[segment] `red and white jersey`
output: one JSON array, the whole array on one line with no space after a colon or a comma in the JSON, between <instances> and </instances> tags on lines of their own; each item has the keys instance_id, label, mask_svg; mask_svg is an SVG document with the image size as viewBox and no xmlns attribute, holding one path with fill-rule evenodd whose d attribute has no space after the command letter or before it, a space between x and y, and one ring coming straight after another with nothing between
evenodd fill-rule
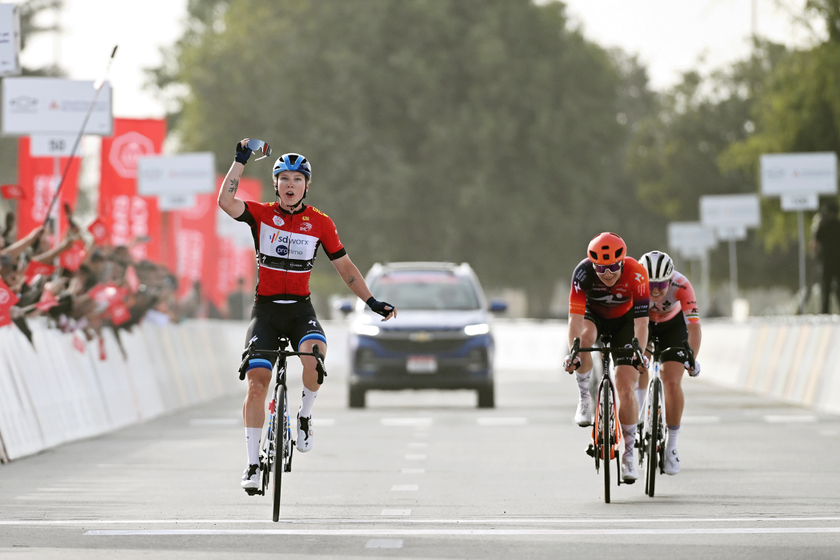
<instances>
[{"instance_id":1,"label":"red and white jersey","mask_svg":"<svg viewBox=\"0 0 840 560\"><path fill-rule=\"evenodd\" d=\"M569 313L583 315L588 311L606 319L621 317L632 310L634 319L648 317L649 292L648 275L646 268L631 257L625 257L620 278L611 286L607 286L600 280L591 261L587 258L582 260L573 272L569 304Z\"/></svg>"},{"instance_id":2,"label":"red and white jersey","mask_svg":"<svg viewBox=\"0 0 840 560\"><path fill-rule=\"evenodd\" d=\"M658 301L650 299L649 308L649 318L652 323L661 323L674 318L682 310L688 323L695 323L700 321L698 308L694 291L688 279L679 272L674 271L670 284L663 298Z\"/></svg>"},{"instance_id":3,"label":"red and white jersey","mask_svg":"<svg viewBox=\"0 0 840 560\"><path fill-rule=\"evenodd\" d=\"M299 298L309 295L309 279L318 247L322 245L331 261L344 256L346 252L341 243L334 223L327 215L313 207L304 205L301 210L291 214L275 203L245 202L246 209L236 220L247 223L251 228L254 241L258 267L257 297L294 296Z\"/></svg>"}]
</instances>

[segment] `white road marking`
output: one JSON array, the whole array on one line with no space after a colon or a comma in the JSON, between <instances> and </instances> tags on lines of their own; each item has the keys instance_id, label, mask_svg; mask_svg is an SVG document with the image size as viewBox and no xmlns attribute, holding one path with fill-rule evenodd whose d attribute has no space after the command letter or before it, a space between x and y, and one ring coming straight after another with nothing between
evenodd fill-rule
<instances>
[{"instance_id":1,"label":"white road marking","mask_svg":"<svg viewBox=\"0 0 840 560\"><path fill-rule=\"evenodd\" d=\"M241 418L196 418L189 421L190 426L230 426L240 424L242 422Z\"/></svg>"},{"instance_id":2,"label":"white road marking","mask_svg":"<svg viewBox=\"0 0 840 560\"><path fill-rule=\"evenodd\" d=\"M429 443L425 442L412 442L408 444L408 447L413 448L427 448Z\"/></svg>"},{"instance_id":3,"label":"white road marking","mask_svg":"<svg viewBox=\"0 0 840 560\"><path fill-rule=\"evenodd\" d=\"M710 534L775 534L840 533L840 527L754 527L726 528L681 528L675 529L653 528L627 529L462 529L278 529L238 529L224 530L214 529L132 530L93 530L85 532L83 536L182 536L239 535L360 536L462 536L475 535L498 536L563 535L687 535Z\"/></svg>"},{"instance_id":4,"label":"white road marking","mask_svg":"<svg viewBox=\"0 0 840 560\"><path fill-rule=\"evenodd\" d=\"M0 526L41 526L64 525L127 525L170 524L174 525L211 524L223 525L227 524L272 523L269 519L199 519L189 520L181 519L56 519L52 520L34 519L0 519ZM546 518L506 517L501 518L446 519L416 518L397 520L388 520L387 523L420 524L485 524L489 525L508 524L567 524L604 525L640 523L636 517L616 518ZM703 518L678 517L645 519L645 524L717 523L761 523L820 522L840 522L840 516L822 517L725 517ZM376 517L366 518L301 518L279 519L281 524L303 525L316 523L323 524L376 524L384 522Z\"/></svg>"},{"instance_id":5,"label":"white road marking","mask_svg":"<svg viewBox=\"0 0 840 560\"><path fill-rule=\"evenodd\" d=\"M425 454L406 454L404 459L411 461L425 461L427 457Z\"/></svg>"},{"instance_id":6,"label":"white road marking","mask_svg":"<svg viewBox=\"0 0 840 560\"><path fill-rule=\"evenodd\" d=\"M718 423L722 420L720 416L683 416L681 419L681 424L703 424Z\"/></svg>"},{"instance_id":7,"label":"white road marking","mask_svg":"<svg viewBox=\"0 0 840 560\"><path fill-rule=\"evenodd\" d=\"M480 417L476 419L477 424L483 426L497 426L520 425L525 425L528 423L528 419L524 417Z\"/></svg>"},{"instance_id":8,"label":"white road marking","mask_svg":"<svg viewBox=\"0 0 840 560\"><path fill-rule=\"evenodd\" d=\"M399 539L371 539L366 543L365 548L402 548L403 544L403 540Z\"/></svg>"},{"instance_id":9,"label":"white road marking","mask_svg":"<svg viewBox=\"0 0 840 560\"><path fill-rule=\"evenodd\" d=\"M433 423L433 419L430 417L412 417L408 418L382 418L380 423L384 426L429 426Z\"/></svg>"},{"instance_id":10,"label":"white road marking","mask_svg":"<svg viewBox=\"0 0 840 560\"><path fill-rule=\"evenodd\" d=\"M405 484L403 485L394 485L391 487L391 491L419 491L419 486L415 484Z\"/></svg>"},{"instance_id":11,"label":"white road marking","mask_svg":"<svg viewBox=\"0 0 840 560\"><path fill-rule=\"evenodd\" d=\"M402 474L425 474L425 469L421 468L403 468L401 471Z\"/></svg>"},{"instance_id":12,"label":"white road marking","mask_svg":"<svg viewBox=\"0 0 840 560\"><path fill-rule=\"evenodd\" d=\"M411 509L394 509L386 508L381 511L380 515L385 516L407 516L411 514Z\"/></svg>"},{"instance_id":13,"label":"white road marking","mask_svg":"<svg viewBox=\"0 0 840 560\"><path fill-rule=\"evenodd\" d=\"M814 415L765 415L764 420L769 423L812 423L817 421L817 417Z\"/></svg>"}]
</instances>

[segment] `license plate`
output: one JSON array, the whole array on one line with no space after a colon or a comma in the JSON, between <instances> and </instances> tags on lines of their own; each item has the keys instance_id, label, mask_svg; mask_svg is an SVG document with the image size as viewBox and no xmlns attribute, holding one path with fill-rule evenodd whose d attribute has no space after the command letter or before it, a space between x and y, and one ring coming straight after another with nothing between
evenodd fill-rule
<instances>
[{"instance_id":1,"label":"license plate","mask_svg":"<svg viewBox=\"0 0 840 560\"><path fill-rule=\"evenodd\" d=\"M407 372L414 374L434 374L437 370L437 361L435 356L409 356L407 360Z\"/></svg>"}]
</instances>

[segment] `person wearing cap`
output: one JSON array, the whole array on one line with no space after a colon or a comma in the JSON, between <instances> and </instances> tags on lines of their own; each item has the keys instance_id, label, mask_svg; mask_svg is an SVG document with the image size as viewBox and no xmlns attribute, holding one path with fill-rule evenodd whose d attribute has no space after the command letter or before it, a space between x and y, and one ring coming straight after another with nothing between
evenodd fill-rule
<instances>
[{"instance_id":1,"label":"person wearing cap","mask_svg":"<svg viewBox=\"0 0 840 560\"><path fill-rule=\"evenodd\" d=\"M326 337L310 301L309 279L319 247L323 250L349 289L386 320L396 317L397 311L394 306L374 298L357 267L353 264L339 238L335 224L325 213L303 202L311 186L312 167L307 158L297 153L286 153L276 160L272 174L276 201L271 203L245 202L236 197L241 175L252 152L247 138L236 144L235 159L220 188L217 204L231 217L248 225L251 229L259 269L256 293L245 341L246 346L253 342L257 349L276 348L279 336L287 336L296 352L311 352L316 343L323 355L327 353ZM242 477L241 488L251 492L258 488L260 477L259 444L265 417L265 405L271 379L271 373L276 357L252 354L247 367L247 391L243 408L248 464ZM298 414L297 449L303 453L310 450L314 441L311 418L313 404L319 389L316 358L301 355L303 384L302 401Z\"/></svg>"},{"instance_id":2,"label":"person wearing cap","mask_svg":"<svg viewBox=\"0 0 840 560\"><path fill-rule=\"evenodd\" d=\"M615 233L603 232L590 241L586 257L580 262L573 273L570 296L568 338L570 348L575 338L580 338L581 347L592 347L601 335L611 335L610 347L621 351L612 353L615 369L615 385L620 403L618 416L624 438L625 447L621 462L622 477L625 483L632 484L638 477L633 456L639 411L635 390L638 384L639 374L647 371L648 357L642 356L641 362L636 355L624 350L632 347L632 339L637 338L641 349L647 346L649 301L648 275L644 266L627 255L627 248L623 239ZM570 373L574 372L579 389L580 397L574 420L580 427L591 426L593 418L593 405L589 387L593 364L590 353L582 353L575 357L568 355L564 361L564 369Z\"/></svg>"}]
</instances>

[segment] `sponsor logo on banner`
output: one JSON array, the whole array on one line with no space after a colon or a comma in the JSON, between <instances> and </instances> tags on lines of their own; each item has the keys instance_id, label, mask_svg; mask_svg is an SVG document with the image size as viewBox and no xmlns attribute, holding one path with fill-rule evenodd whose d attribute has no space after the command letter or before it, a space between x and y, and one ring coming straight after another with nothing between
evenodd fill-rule
<instances>
[{"instance_id":1,"label":"sponsor logo on banner","mask_svg":"<svg viewBox=\"0 0 840 560\"><path fill-rule=\"evenodd\" d=\"M24 95L16 97L10 100L9 104L11 113L28 114L33 114L38 112L38 99Z\"/></svg>"},{"instance_id":2,"label":"sponsor logo on banner","mask_svg":"<svg viewBox=\"0 0 840 560\"><path fill-rule=\"evenodd\" d=\"M108 158L110 163L119 176L126 178L136 178L137 166L137 160L141 157L155 154L154 144L152 140L141 134L135 131L129 131L115 138L112 143Z\"/></svg>"}]
</instances>

